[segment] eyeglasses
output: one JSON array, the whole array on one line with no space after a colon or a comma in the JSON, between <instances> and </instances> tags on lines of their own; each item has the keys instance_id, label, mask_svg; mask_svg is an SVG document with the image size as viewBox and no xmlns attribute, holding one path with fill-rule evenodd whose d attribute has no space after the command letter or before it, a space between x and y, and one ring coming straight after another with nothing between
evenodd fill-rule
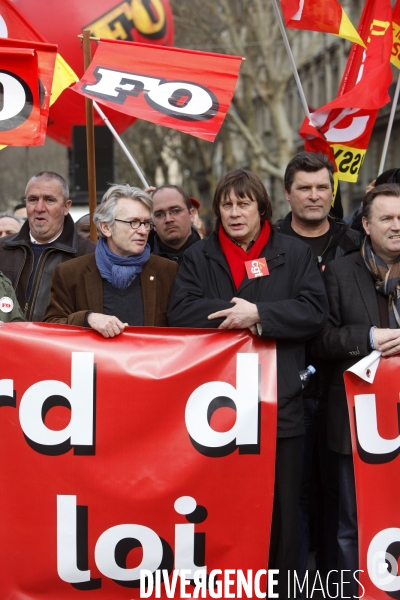
<instances>
[{"instance_id":1,"label":"eyeglasses","mask_svg":"<svg viewBox=\"0 0 400 600\"><path fill-rule=\"evenodd\" d=\"M166 218L167 214L168 214L173 217L177 217L179 216L181 212L185 210L184 208L176 207L166 211L156 211L154 214L154 218L158 220L162 220Z\"/></svg>"},{"instance_id":2,"label":"eyeglasses","mask_svg":"<svg viewBox=\"0 0 400 600\"><path fill-rule=\"evenodd\" d=\"M117 221L129 224L131 228L135 230L140 228L141 225L145 225L144 226L147 232L154 228L154 224L152 221L148 220L144 221L140 221L139 219L134 219L130 221L121 220L119 219L115 219L115 221Z\"/></svg>"}]
</instances>

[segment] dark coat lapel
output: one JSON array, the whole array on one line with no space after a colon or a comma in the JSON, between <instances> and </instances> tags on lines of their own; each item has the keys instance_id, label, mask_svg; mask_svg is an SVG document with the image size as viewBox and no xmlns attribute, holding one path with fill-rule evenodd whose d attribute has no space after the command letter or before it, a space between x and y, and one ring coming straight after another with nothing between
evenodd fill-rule
<instances>
[{"instance_id":1,"label":"dark coat lapel","mask_svg":"<svg viewBox=\"0 0 400 600\"><path fill-rule=\"evenodd\" d=\"M375 289L373 284L372 277L364 263L361 253L355 262L354 271L355 278L360 291L360 297L372 322L380 325L380 320L378 306Z\"/></svg>"}]
</instances>

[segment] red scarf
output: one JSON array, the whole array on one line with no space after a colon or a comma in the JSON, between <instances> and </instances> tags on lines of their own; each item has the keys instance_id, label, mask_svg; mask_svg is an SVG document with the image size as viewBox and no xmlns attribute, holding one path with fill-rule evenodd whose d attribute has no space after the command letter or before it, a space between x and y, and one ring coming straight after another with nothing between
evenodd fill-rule
<instances>
[{"instance_id":1,"label":"red scarf","mask_svg":"<svg viewBox=\"0 0 400 600\"><path fill-rule=\"evenodd\" d=\"M268 221L264 221L259 235L249 251L248 253L230 239L221 224L218 232L220 244L229 266L236 288L238 289L247 274L245 266L245 262L251 260L255 260L259 258L262 250L268 242L270 235L270 225Z\"/></svg>"}]
</instances>

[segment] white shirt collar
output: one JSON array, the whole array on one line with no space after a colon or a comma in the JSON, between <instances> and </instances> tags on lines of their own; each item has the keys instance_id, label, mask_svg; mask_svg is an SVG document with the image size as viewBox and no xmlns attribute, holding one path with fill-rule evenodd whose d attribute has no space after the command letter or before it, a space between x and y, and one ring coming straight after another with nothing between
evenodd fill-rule
<instances>
[{"instance_id":1,"label":"white shirt collar","mask_svg":"<svg viewBox=\"0 0 400 600\"><path fill-rule=\"evenodd\" d=\"M40 242L38 241L32 236L31 231L29 231L30 239L31 243L34 244L40 245L52 243L58 239L62 233L63 230L61 230L59 234L52 239L52 240L44 242Z\"/></svg>"}]
</instances>

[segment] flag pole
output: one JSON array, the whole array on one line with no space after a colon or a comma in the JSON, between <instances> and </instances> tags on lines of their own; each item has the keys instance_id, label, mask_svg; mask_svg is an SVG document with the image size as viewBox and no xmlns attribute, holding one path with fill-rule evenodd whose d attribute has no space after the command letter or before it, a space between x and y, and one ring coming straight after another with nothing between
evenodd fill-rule
<instances>
[{"instance_id":1,"label":"flag pole","mask_svg":"<svg viewBox=\"0 0 400 600\"><path fill-rule=\"evenodd\" d=\"M399 96L400 90L400 70L399 72L397 82L392 104L388 125L385 138L381 159L379 167L378 176L383 172L384 167L388 149L389 142L393 124Z\"/></svg>"},{"instance_id":2,"label":"flag pole","mask_svg":"<svg viewBox=\"0 0 400 600\"><path fill-rule=\"evenodd\" d=\"M96 178L95 155L94 124L93 101L87 97L85 98L86 116L86 129L87 151L88 182L89 200L90 224L90 239L96 243L98 238L96 226L93 222L93 215L97 205L96 192ZM84 62L84 70L87 71L92 59L91 52L90 29L83 29L83 36Z\"/></svg>"},{"instance_id":3,"label":"flag pole","mask_svg":"<svg viewBox=\"0 0 400 600\"><path fill-rule=\"evenodd\" d=\"M95 101L93 101L93 106L106 125L109 129L120 146L131 164L135 170L138 176L144 187L144 188L148 188L149 186L142 171L132 155L130 153L128 149L112 125L107 117Z\"/></svg>"},{"instance_id":4,"label":"flag pole","mask_svg":"<svg viewBox=\"0 0 400 600\"><path fill-rule=\"evenodd\" d=\"M298 90L305 114L310 121L311 119L311 114L310 114L304 92L299 76L295 62L290 46L285 27L277 4L276 0L271 0L282 36L283 40L289 59Z\"/></svg>"}]
</instances>

